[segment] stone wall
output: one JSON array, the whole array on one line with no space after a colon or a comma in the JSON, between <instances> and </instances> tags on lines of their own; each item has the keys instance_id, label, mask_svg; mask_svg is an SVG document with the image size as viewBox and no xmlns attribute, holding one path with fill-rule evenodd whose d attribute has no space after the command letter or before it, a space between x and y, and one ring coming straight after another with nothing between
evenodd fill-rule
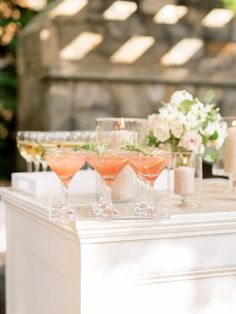
<instances>
[{"instance_id":1,"label":"stone wall","mask_svg":"<svg viewBox=\"0 0 236 314\"><path fill-rule=\"evenodd\" d=\"M137 0L138 8L137 12L126 21L105 21L102 16L102 12L115 0L90 0L88 6L74 17L58 17L52 20L47 17L51 8L37 16L33 22L24 30L20 39L18 50L18 64L20 83L20 89L18 113L18 129L38 130L89 129L94 128L96 117L111 116L145 117L149 114L156 111L162 100L166 102L176 89L183 88L188 90L201 99L208 89L213 89L216 95L215 100L222 109L224 115L236 114L236 108L235 104L236 92L235 74L236 70L236 32L235 19L223 28L216 30L203 28L200 21L212 8L221 6L221 1L185 0L180 1L154 0ZM135 34L155 36L156 44L142 56L138 61L131 65L115 65L110 63L110 55L130 37ZM82 60L77 62L64 61L60 59L59 54L62 49L81 32L86 30L95 31L103 35L105 39L99 47ZM185 65L181 67L165 67L160 64L160 57L180 40L186 37L193 37L202 38L205 42L204 48ZM153 22L153 15L166 3L176 3L188 5L189 13L175 25L158 25ZM45 29L49 36L41 36Z\"/></svg>"},{"instance_id":2,"label":"stone wall","mask_svg":"<svg viewBox=\"0 0 236 314\"><path fill-rule=\"evenodd\" d=\"M78 82L74 83L56 82L51 82L46 84L46 94L45 107L43 107L44 122L42 129L56 130L71 129L94 129L96 118L109 116L128 117L146 117L150 114L157 111L162 101L168 101L171 94L178 89L185 89L197 96L203 101L205 93L213 86L196 86L185 84L151 84L145 83L141 84L105 82L95 83L97 82ZM230 87L226 88L217 87L213 88L215 95L214 100L220 108L223 115L236 115L235 96L235 88Z\"/></svg>"}]
</instances>

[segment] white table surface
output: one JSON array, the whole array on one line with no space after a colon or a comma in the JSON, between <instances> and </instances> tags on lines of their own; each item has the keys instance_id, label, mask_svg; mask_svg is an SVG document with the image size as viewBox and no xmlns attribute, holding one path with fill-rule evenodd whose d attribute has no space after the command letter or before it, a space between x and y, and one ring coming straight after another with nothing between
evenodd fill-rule
<instances>
[{"instance_id":1,"label":"white table surface","mask_svg":"<svg viewBox=\"0 0 236 314\"><path fill-rule=\"evenodd\" d=\"M7 264L7 298L8 314L91 314L97 313L110 314L133 314L157 313L166 314L236 314L236 308L236 246L236 196L224 193L224 182L208 181L206 191L197 197L202 206L193 210L172 210L170 219L146 221L136 220L118 221L106 221L98 220L92 221L56 222L48 219L48 197L31 196L11 188L2 188L0 192L7 209L8 239ZM88 200L88 196L84 196L84 200Z\"/></svg>"}]
</instances>

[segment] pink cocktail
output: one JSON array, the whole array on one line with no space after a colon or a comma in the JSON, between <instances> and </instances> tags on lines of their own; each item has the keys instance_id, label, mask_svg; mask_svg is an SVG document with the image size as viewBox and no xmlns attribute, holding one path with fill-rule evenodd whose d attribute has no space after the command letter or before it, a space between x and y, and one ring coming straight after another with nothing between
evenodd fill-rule
<instances>
[{"instance_id":1,"label":"pink cocktail","mask_svg":"<svg viewBox=\"0 0 236 314\"><path fill-rule=\"evenodd\" d=\"M129 163L138 176L140 180L139 186L140 184L141 189L138 193L136 201L133 205L133 209L136 214L146 216L150 215L150 211L154 214L159 213L156 209L155 202L155 191L153 187L156 180L161 173L167 166L171 159L171 153L161 151L155 148L148 148L143 150L143 152L139 152L135 154L130 155ZM146 187L148 197L145 201L144 192L144 187Z\"/></svg>"},{"instance_id":2,"label":"pink cocktail","mask_svg":"<svg viewBox=\"0 0 236 314\"><path fill-rule=\"evenodd\" d=\"M65 219L68 215L73 217L74 211L74 206L68 202L68 186L71 180L78 171L82 168L85 163L87 158L85 152L74 151L70 148L52 148L45 151L44 157L48 165L52 170L52 171L56 173L60 180L63 188L63 202L59 205L61 212L65 215Z\"/></svg>"},{"instance_id":3,"label":"pink cocktail","mask_svg":"<svg viewBox=\"0 0 236 314\"><path fill-rule=\"evenodd\" d=\"M102 154L100 154L95 152L88 154L88 162L99 174L103 180L105 184L106 188L105 187L106 193L106 200L101 207L97 212L101 212L104 216L111 216L118 213L113 210L113 205L111 199L111 186L113 182L124 167L128 164L129 160L129 156L127 153L118 151L107 150Z\"/></svg>"},{"instance_id":4,"label":"pink cocktail","mask_svg":"<svg viewBox=\"0 0 236 314\"><path fill-rule=\"evenodd\" d=\"M169 155L165 156L153 156L137 155L139 156L132 155L130 161L130 165L139 176L140 177L146 180L153 186L157 178L160 174L166 167L169 161L170 161L170 157Z\"/></svg>"},{"instance_id":5,"label":"pink cocktail","mask_svg":"<svg viewBox=\"0 0 236 314\"><path fill-rule=\"evenodd\" d=\"M112 183L120 172L128 163L129 159L127 155L128 154L113 154L109 153L102 156L100 156L96 154L92 154L88 157L88 161L93 168L98 172L108 186L112 186Z\"/></svg>"}]
</instances>

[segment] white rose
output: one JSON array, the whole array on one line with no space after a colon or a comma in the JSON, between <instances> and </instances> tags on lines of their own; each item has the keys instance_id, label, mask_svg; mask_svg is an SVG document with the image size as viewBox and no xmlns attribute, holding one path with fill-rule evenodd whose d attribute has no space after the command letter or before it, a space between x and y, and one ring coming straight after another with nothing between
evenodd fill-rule
<instances>
[{"instance_id":1,"label":"white rose","mask_svg":"<svg viewBox=\"0 0 236 314\"><path fill-rule=\"evenodd\" d=\"M177 107L185 100L193 100L193 96L191 94L184 90L179 90L181 91L176 91L171 97L170 104L175 107Z\"/></svg>"},{"instance_id":2,"label":"white rose","mask_svg":"<svg viewBox=\"0 0 236 314\"><path fill-rule=\"evenodd\" d=\"M201 143L201 136L197 133L194 131L188 131L190 132L186 132L181 139L179 146L189 151L198 152L199 152Z\"/></svg>"},{"instance_id":3,"label":"white rose","mask_svg":"<svg viewBox=\"0 0 236 314\"><path fill-rule=\"evenodd\" d=\"M178 120L179 123L185 126L186 126L187 120L187 116L183 113L179 111L177 111L177 114L175 119Z\"/></svg>"},{"instance_id":4,"label":"white rose","mask_svg":"<svg viewBox=\"0 0 236 314\"><path fill-rule=\"evenodd\" d=\"M197 116L191 111L187 114L187 118L186 125L188 130L193 129L197 127L199 127L200 122Z\"/></svg>"},{"instance_id":5,"label":"white rose","mask_svg":"<svg viewBox=\"0 0 236 314\"><path fill-rule=\"evenodd\" d=\"M177 116L178 112L177 108L172 107L168 102L165 106L159 109L159 115L162 120L170 121L176 119L176 114Z\"/></svg>"},{"instance_id":6,"label":"white rose","mask_svg":"<svg viewBox=\"0 0 236 314\"><path fill-rule=\"evenodd\" d=\"M164 120L159 119L156 123L154 127L153 128L153 133L154 135L157 139L157 141L163 142L167 141L170 137L170 132L168 123Z\"/></svg>"},{"instance_id":7,"label":"white rose","mask_svg":"<svg viewBox=\"0 0 236 314\"><path fill-rule=\"evenodd\" d=\"M179 139L180 139L183 133L183 125L177 121L175 120L173 121L171 121L170 124L170 129L172 133L174 136L175 137Z\"/></svg>"},{"instance_id":8,"label":"white rose","mask_svg":"<svg viewBox=\"0 0 236 314\"><path fill-rule=\"evenodd\" d=\"M191 108L190 112L192 112L197 118L201 120L205 120L207 116L208 113L207 112L205 109L203 104L199 101L196 102L196 103L191 106Z\"/></svg>"}]
</instances>

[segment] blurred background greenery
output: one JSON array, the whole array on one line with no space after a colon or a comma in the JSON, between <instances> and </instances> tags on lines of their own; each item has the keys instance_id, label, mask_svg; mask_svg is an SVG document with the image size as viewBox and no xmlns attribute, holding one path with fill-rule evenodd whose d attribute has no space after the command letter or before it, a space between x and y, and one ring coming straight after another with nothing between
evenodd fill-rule
<instances>
[{"instance_id":1,"label":"blurred background greenery","mask_svg":"<svg viewBox=\"0 0 236 314\"><path fill-rule=\"evenodd\" d=\"M16 59L16 54L17 38L20 32L24 27L38 12L41 8L53 1L54 0L44 0L40 1L30 0L0 0L0 185L3 184L10 179L10 175L15 169L15 156L16 152L15 137L16 122L15 115L17 108L17 82ZM39 6L34 6L37 2Z\"/></svg>"}]
</instances>

